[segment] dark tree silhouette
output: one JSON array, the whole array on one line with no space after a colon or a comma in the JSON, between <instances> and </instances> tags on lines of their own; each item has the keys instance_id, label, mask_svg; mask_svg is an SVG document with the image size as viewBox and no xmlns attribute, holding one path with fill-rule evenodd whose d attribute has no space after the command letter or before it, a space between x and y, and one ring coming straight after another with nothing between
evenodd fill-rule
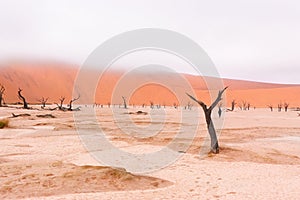
<instances>
[{"instance_id":1,"label":"dark tree silhouette","mask_svg":"<svg viewBox=\"0 0 300 200\"><path fill-rule=\"evenodd\" d=\"M25 97L23 95L22 97L21 91L22 93L22 89L20 87L18 90L18 98L23 101L23 108L25 109L29 109L28 104L26 101Z\"/></svg>"},{"instance_id":2,"label":"dark tree silhouette","mask_svg":"<svg viewBox=\"0 0 300 200\"><path fill-rule=\"evenodd\" d=\"M222 103L218 103L218 113L219 119L221 117L222 113Z\"/></svg>"},{"instance_id":3,"label":"dark tree silhouette","mask_svg":"<svg viewBox=\"0 0 300 200\"><path fill-rule=\"evenodd\" d=\"M282 108L282 105L281 101L278 105L278 112L281 112Z\"/></svg>"},{"instance_id":4,"label":"dark tree silhouette","mask_svg":"<svg viewBox=\"0 0 300 200\"><path fill-rule=\"evenodd\" d=\"M235 100L232 100L231 105L231 109L227 109L227 111L234 111L235 107L236 103L237 104Z\"/></svg>"},{"instance_id":5,"label":"dark tree silhouette","mask_svg":"<svg viewBox=\"0 0 300 200\"><path fill-rule=\"evenodd\" d=\"M65 99L66 98L62 96L59 100L60 102L60 104L55 103L57 106L59 110L65 110L64 106L63 108L63 103Z\"/></svg>"},{"instance_id":6,"label":"dark tree silhouette","mask_svg":"<svg viewBox=\"0 0 300 200\"><path fill-rule=\"evenodd\" d=\"M70 111L74 110L72 108L72 104L80 98L80 95L78 95L78 97L70 100L69 105L67 106L69 106L68 110Z\"/></svg>"},{"instance_id":7,"label":"dark tree silhouette","mask_svg":"<svg viewBox=\"0 0 300 200\"><path fill-rule=\"evenodd\" d=\"M217 137L213 122L211 116L212 111L218 104L222 99L222 95L224 92L228 87L225 87L223 90L219 91L218 95L216 99L211 105L211 106L207 108L207 105L201 101L198 100L192 96L187 93L186 94L193 100L199 104L202 108L205 114L205 117L208 131L210 136L211 142L211 151L216 154L219 153L219 146Z\"/></svg>"},{"instance_id":8,"label":"dark tree silhouette","mask_svg":"<svg viewBox=\"0 0 300 200\"><path fill-rule=\"evenodd\" d=\"M174 102L173 105L176 110L178 108L178 104Z\"/></svg>"},{"instance_id":9,"label":"dark tree silhouette","mask_svg":"<svg viewBox=\"0 0 300 200\"><path fill-rule=\"evenodd\" d=\"M270 107L271 112L273 112L273 106L272 105L268 105L269 109Z\"/></svg>"},{"instance_id":10,"label":"dark tree silhouette","mask_svg":"<svg viewBox=\"0 0 300 200\"><path fill-rule=\"evenodd\" d=\"M42 104L41 108L44 109L46 106L46 104L49 98L48 97L46 98L43 97L40 99L37 100Z\"/></svg>"},{"instance_id":11,"label":"dark tree silhouette","mask_svg":"<svg viewBox=\"0 0 300 200\"><path fill-rule=\"evenodd\" d=\"M249 103L247 103L247 110L251 110L250 109L251 104Z\"/></svg>"},{"instance_id":12,"label":"dark tree silhouette","mask_svg":"<svg viewBox=\"0 0 300 200\"><path fill-rule=\"evenodd\" d=\"M0 84L0 107L4 106L3 105L2 103L3 101L3 96L5 91L5 87L4 86Z\"/></svg>"},{"instance_id":13,"label":"dark tree silhouette","mask_svg":"<svg viewBox=\"0 0 300 200\"><path fill-rule=\"evenodd\" d=\"M123 96L122 96L124 108L127 109L127 107L126 98Z\"/></svg>"},{"instance_id":14,"label":"dark tree silhouette","mask_svg":"<svg viewBox=\"0 0 300 200\"><path fill-rule=\"evenodd\" d=\"M289 105L286 101L283 106L284 106L285 112L289 111L288 110Z\"/></svg>"},{"instance_id":15,"label":"dark tree silhouette","mask_svg":"<svg viewBox=\"0 0 300 200\"><path fill-rule=\"evenodd\" d=\"M151 100L150 102L150 108L153 109L154 109L154 104Z\"/></svg>"}]
</instances>

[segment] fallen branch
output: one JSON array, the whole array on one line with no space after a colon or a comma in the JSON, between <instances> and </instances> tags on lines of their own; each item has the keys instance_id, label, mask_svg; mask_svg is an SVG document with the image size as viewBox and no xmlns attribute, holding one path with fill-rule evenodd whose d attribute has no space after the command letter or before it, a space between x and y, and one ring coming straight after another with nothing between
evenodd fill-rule
<instances>
[{"instance_id":1,"label":"fallen branch","mask_svg":"<svg viewBox=\"0 0 300 200\"><path fill-rule=\"evenodd\" d=\"M27 117L32 115L26 113L22 114L16 114L12 113L12 117L9 118L23 117Z\"/></svg>"}]
</instances>

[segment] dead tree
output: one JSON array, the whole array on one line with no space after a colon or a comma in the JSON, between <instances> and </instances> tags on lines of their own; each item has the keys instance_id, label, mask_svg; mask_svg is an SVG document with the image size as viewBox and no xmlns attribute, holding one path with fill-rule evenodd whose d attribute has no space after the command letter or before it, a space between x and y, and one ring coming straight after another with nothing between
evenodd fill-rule
<instances>
[{"instance_id":1,"label":"dead tree","mask_svg":"<svg viewBox=\"0 0 300 200\"><path fill-rule=\"evenodd\" d=\"M269 109L270 107L271 112L273 112L273 106L272 105L268 105Z\"/></svg>"},{"instance_id":2,"label":"dead tree","mask_svg":"<svg viewBox=\"0 0 300 200\"><path fill-rule=\"evenodd\" d=\"M231 103L231 109L227 109L227 111L234 111L235 107L236 103L237 104L235 100L234 99Z\"/></svg>"},{"instance_id":3,"label":"dead tree","mask_svg":"<svg viewBox=\"0 0 300 200\"><path fill-rule=\"evenodd\" d=\"M69 106L68 110L71 111L73 111L72 106L72 104L80 98L80 95L78 95L78 97L70 100L68 107Z\"/></svg>"},{"instance_id":4,"label":"dead tree","mask_svg":"<svg viewBox=\"0 0 300 200\"><path fill-rule=\"evenodd\" d=\"M178 104L174 102L173 105L176 110L178 108Z\"/></svg>"},{"instance_id":5,"label":"dead tree","mask_svg":"<svg viewBox=\"0 0 300 200\"><path fill-rule=\"evenodd\" d=\"M60 104L55 103L57 106L59 110L65 110L64 106L63 108L63 103L65 99L65 97L61 97L60 100L59 98Z\"/></svg>"},{"instance_id":6,"label":"dead tree","mask_svg":"<svg viewBox=\"0 0 300 200\"><path fill-rule=\"evenodd\" d=\"M150 108L153 109L154 109L154 104L151 100L150 102Z\"/></svg>"},{"instance_id":7,"label":"dead tree","mask_svg":"<svg viewBox=\"0 0 300 200\"><path fill-rule=\"evenodd\" d=\"M222 113L222 102L220 103L218 103L218 113L219 119L221 117Z\"/></svg>"},{"instance_id":8,"label":"dead tree","mask_svg":"<svg viewBox=\"0 0 300 200\"><path fill-rule=\"evenodd\" d=\"M288 110L289 104L285 102L284 105L285 112L289 111Z\"/></svg>"},{"instance_id":9,"label":"dead tree","mask_svg":"<svg viewBox=\"0 0 300 200\"><path fill-rule=\"evenodd\" d=\"M251 110L250 109L251 104L249 103L247 103L247 110Z\"/></svg>"},{"instance_id":10,"label":"dead tree","mask_svg":"<svg viewBox=\"0 0 300 200\"><path fill-rule=\"evenodd\" d=\"M4 106L3 105L2 103L3 101L3 96L5 91L5 87L4 86L0 84L0 107Z\"/></svg>"},{"instance_id":11,"label":"dead tree","mask_svg":"<svg viewBox=\"0 0 300 200\"><path fill-rule=\"evenodd\" d=\"M243 100L242 103L242 108L243 110L247 110L247 102Z\"/></svg>"},{"instance_id":12,"label":"dead tree","mask_svg":"<svg viewBox=\"0 0 300 200\"><path fill-rule=\"evenodd\" d=\"M211 151L216 154L219 153L219 146L217 137L213 122L211 116L212 111L218 104L222 99L222 95L224 92L228 87L225 87L223 90L219 91L218 95L216 99L211 105L211 106L207 108L207 105L201 101L198 100L192 96L187 93L186 94L193 100L199 104L202 108L205 114L205 117L208 131L210 136L211 142Z\"/></svg>"},{"instance_id":13,"label":"dead tree","mask_svg":"<svg viewBox=\"0 0 300 200\"><path fill-rule=\"evenodd\" d=\"M23 101L23 108L25 109L29 109L28 104L26 101L25 97L23 95L22 97L21 91L22 93L22 89L20 87L18 90L18 98Z\"/></svg>"},{"instance_id":14,"label":"dead tree","mask_svg":"<svg viewBox=\"0 0 300 200\"><path fill-rule=\"evenodd\" d=\"M124 108L127 109L127 107L126 98L123 96L122 96Z\"/></svg>"},{"instance_id":15,"label":"dead tree","mask_svg":"<svg viewBox=\"0 0 300 200\"><path fill-rule=\"evenodd\" d=\"M42 104L41 108L44 109L46 106L46 104L49 98L48 97L46 98L43 97L40 99L37 100Z\"/></svg>"},{"instance_id":16,"label":"dead tree","mask_svg":"<svg viewBox=\"0 0 300 200\"><path fill-rule=\"evenodd\" d=\"M281 112L282 108L282 103L279 103L278 106L278 112Z\"/></svg>"}]
</instances>

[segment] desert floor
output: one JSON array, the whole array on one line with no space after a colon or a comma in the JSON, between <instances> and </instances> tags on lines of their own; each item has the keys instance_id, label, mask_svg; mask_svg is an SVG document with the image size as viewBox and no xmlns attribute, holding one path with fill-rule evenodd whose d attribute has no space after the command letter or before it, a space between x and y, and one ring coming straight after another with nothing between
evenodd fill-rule
<instances>
[{"instance_id":1,"label":"desert floor","mask_svg":"<svg viewBox=\"0 0 300 200\"><path fill-rule=\"evenodd\" d=\"M215 116L217 127L222 130L219 136L220 148L220 155L210 155L207 141L208 135L202 113L195 119L196 108L189 110L169 108L159 110L146 108L132 108L127 110L119 108L96 108L97 124L92 120L91 108L82 107L82 111L74 112L27 110L12 108L0 108L0 118L9 118L12 113L17 114L26 113L31 115L10 118L9 128L0 129L0 199L147 199L300 199L300 118L296 112L292 111L284 112L270 111L266 109L259 109L246 111L225 112L224 122ZM122 164L122 160L116 161L120 166L110 166L97 160L82 141L82 137L78 133L76 127L87 131L86 135L92 135L97 126L101 127L107 139L116 148L134 154L146 155L152 152L158 152L164 147L180 154L171 164L139 172ZM183 126L197 133L191 139L184 134L178 137L178 132ZM41 118L36 116L43 114L52 114L56 118ZM103 147L98 146L94 151L110 152ZM144 110L148 115L136 115L137 110ZM153 134L142 137L143 133L149 134L152 130ZM196 127L198 118L201 124ZM182 148L188 143L188 149ZM93 144L97 144L96 136ZM119 159L116 154L115 159Z\"/></svg>"}]
</instances>

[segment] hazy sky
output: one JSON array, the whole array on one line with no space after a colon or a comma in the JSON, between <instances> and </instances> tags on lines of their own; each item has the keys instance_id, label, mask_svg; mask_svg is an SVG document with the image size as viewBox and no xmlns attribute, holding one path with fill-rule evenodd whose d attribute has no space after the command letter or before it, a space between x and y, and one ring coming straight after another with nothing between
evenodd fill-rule
<instances>
[{"instance_id":1,"label":"hazy sky","mask_svg":"<svg viewBox=\"0 0 300 200\"><path fill-rule=\"evenodd\" d=\"M57 1L25 0L27 1L0 0L0 60L15 58L33 58L65 61L78 64L82 64L89 54L100 44L111 37L126 31L141 28L161 28L176 31L185 35L198 43L208 54L214 62L222 77L272 82L291 83L300 83L300 0L283 0L279 1L273 0L213 0L209 1L193 0L151 0L146 1L138 0L130 0L118 1L114 0L100 1Z\"/></svg>"}]
</instances>

